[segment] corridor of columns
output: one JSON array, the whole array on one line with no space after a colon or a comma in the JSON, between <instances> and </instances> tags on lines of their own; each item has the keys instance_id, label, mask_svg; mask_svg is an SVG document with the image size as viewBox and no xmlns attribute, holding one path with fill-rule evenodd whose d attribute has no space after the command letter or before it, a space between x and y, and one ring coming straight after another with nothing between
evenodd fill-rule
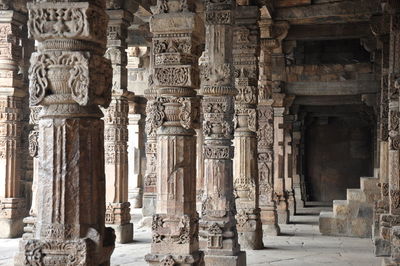
<instances>
[{"instance_id":1,"label":"corridor of columns","mask_svg":"<svg viewBox=\"0 0 400 266\"><path fill-rule=\"evenodd\" d=\"M400 52L400 0L22 0L0 0L0 265L153 265L174 266L200 265L211 266L238 265L400 265L400 130L399 126Z\"/></svg>"}]
</instances>

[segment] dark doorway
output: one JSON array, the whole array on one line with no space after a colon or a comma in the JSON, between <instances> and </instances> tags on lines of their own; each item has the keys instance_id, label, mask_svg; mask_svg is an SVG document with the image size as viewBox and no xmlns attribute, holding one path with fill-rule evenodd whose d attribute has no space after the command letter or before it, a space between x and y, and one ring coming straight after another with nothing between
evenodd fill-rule
<instances>
[{"instance_id":1,"label":"dark doorway","mask_svg":"<svg viewBox=\"0 0 400 266\"><path fill-rule=\"evenodd\" d=\"M344 116L329 117L319 116L307 116L307 121L305 145L306 186L309 200L326 202L334 200L346 199L346 188L359 188L360 184L360 177L373 175L373 152L372 129L369 123L358 114L348 115Z\"/></svg>"}]
</instances>

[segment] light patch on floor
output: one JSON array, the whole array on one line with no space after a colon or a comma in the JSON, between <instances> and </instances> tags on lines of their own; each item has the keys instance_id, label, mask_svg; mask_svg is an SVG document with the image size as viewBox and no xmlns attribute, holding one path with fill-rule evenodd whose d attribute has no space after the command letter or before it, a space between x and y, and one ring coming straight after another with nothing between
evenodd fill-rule
<instances>
[{"instance_id":1,"label":"light patch on floor","mask_svg":"<svg viewBox=\"0 0 400 266\"><path fill-rule=\"evenodd\" d=\"M320 266L324 265L335 266L379 266L382 259L374 257L372 241L367 239L340 237L323 236L319 233L318 224L318 217L314 208L309 208L301 210L302 214L292 217L293 224L282 225L281 228L283 235L275 237L264 237L264 244L266 248L262 250L252 251L247 251L247 265L252 266L274 265L287 266ZM111 265L116 266L145 266L144 255L150 252L151 231L144 229L138 229L136 226L135 231L134 242L129 244L117 244L112 258ZM9 266L13 265L13 257L18 247L18 243L19 239L4 239L0 241L0 265L5 265Z\"/></svg>"}]
</instances>

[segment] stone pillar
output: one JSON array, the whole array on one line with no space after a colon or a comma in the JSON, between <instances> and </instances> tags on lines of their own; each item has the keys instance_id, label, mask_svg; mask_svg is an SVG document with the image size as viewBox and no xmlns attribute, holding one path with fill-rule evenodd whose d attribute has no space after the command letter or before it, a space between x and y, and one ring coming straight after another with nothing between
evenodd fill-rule
<instances>
[{"instance_id":1,"label":"stone pillar","mask_svg":"<svg viewBox=\"0 0 400 266\"><path fill-rule=\"evenodd\" d=\"M116 242L121 243L127 243L133 241L133 225L130 221L130 204L128 200L128 156L127 152L128 132L128 113L129 107L127 98L128 94L127 87L127 60L126 47L127 29L132 19L132 14L124 10L118 5L108 6L107 14L111 17L108 26L108 35L106 57L111 60L113 69L112 100L109 108L105 110L105 162L106 184L106 224L115 230L116 238ZM113 3L107 2L108 5Z\"/></svg>"},{"instance_id":2,"label":"stone pillar","mask_svg":"<svg viewBox=\"0 0 400 266\"><path fill-rule=\"evenodd\" d=\"M295 200L295 214L299 208L300 209L304 208L304 202L302 194L301 181L301 171L300 167L301 161L300 155L301 157L301 147L300 149L301 141L301 122L299 121L295 121L293 125L293 129L292 150L293 148L292 168L293 188Z\"/></svg>"},{"instance_id":3,"label":"stone pillar","mask_svg":"<svg viewBox=\"0 0 400 266\"><path fill-rule=\"evenodd\" d=\"M29 15L28 25L30 36L38 41L38 52L32 54L30 72L30 106L43 105L42 111L39 115L39 150L38 155L39 161L36 198L37 214L33 238L20 241L20 251L16 257L15 265L109 265L110 256L114 248L114 235L112 229L105 228L105 186L104 163L104 124L101 119L102 113L98 106L107 107L110 101L110 91L112 72L109 61L103 57L106 47L106 28L108 20L105 10L105 1L98 0L87 2L44 1L28 3Z\"/></svg>"},{"instance_id":4,"label":"stone pillar","mask_svg":"<svg viewBox=\"0 0 400 266\"><path fill-rule=\"evenodd\" d=\"M376 16L371 19L371 29L377 40L378 46L380 53L381 86L379 103L380 105L378 137L379 135L380 154L379 163L380 167L379 172L379 183L381 194L381 200L375 203L374 212L374 221L373 230L374 234L375 254L377 256L389 256L390 252L390 244L387 233L381 234L380 216L389 212L389 204L388 157L388 139L389 135L388 128L389 103L388 92L388 78L389 56L390 49L389 44L390 39L389 32L390 17L386 14L382 16Z\"/></svg>"},{"instance_id":5,"label":"stone pillar","mask_svg":"<svg viewBox=\"0 0 400 266\"><path fill-rule=\"evenodd\" d=\"M287 196L289 215L294 215L295 211L295 201L293 185L293 150L292 146L293 144L293 140L292 136L294 116L292 115L286 115L284 119L285 123L284 128L285 132L284 139L284 144L285 154L284 158L285 164L284 166L285 190Z\"/></svg>"},{"instance_id":6,"label":"stone pillar","mask_svg":"<svg viewBox=\"0 0 400 266\"><path fill-rule=\"evenodd\" d=\"M143 204L143 186L142 165L141 161L145 150L144 145L144 114L143 105L140 98L135 96L129 98L128 129L128 141L129 139L128 147L128 199L130 203L132 208L142 208Z\"/></svg>"},{"instance_id":7,"label":"stone pillar","mask_svg":"<svg viewBox=\"0 0 400 266\"><path fill-rule=\"evenodd\" d=\"M260 212L258 199L259 187L257 165L257 139L256 133L257 113L256 109L257 99L257 83L258 79L257 60L258 45L259 33L257 23L259 10L257 6L244 6L237 6L237 13L233 35L233 50L234 58L233 62L235 69L235 86L238 91L236 98L235 105L234 162L233 176L235 197L237 213L236 215L239 244L245 249L259 249L263 248L262 237L262 226L260 218Z\"/></svg>"},{"instance_id":8,"label":"stone pillar","mask_svg":"<svg viewBox=\"0 0 400 266\"><path fill-rule=\"evenodd\" d=\"M196 150L196 171L197 169L196 176L196 209L197 211L201 216L202 206L203 189L204 185L204 156L203 152L204 138L203 131L201 126L202 122L202 116L200 113L200 128L196 130L197 141Z\"/></svg>"},{"instance_id":9,"label":"stone pillar","mask_svg":"<svg viewBox=\"0 0 400 266\"><path fill-rule=\"evenodd\" d=\"M264 232L269 235L277 235L281 232L278 223L278 218L276 209L275 184L274 179L275 163L276 159L274 153L274 137L275 133L274 126L274 110L272 105L275 101L272 97L273 93L273 89L277 83L273 81L273 57L274 49L279 48L281 40L287 35L288 24L283 22L274 23L270 16L271 11L264 7L260 9L261 11L261 17L259 23L261 42L260 48L259 77L258 114L258 130L257 134L258 140L258 164L260 188L260 194L259 199L261 211L261 218Z\"/></svg>"},{"instance_id":10,"label":"stone pillar","mask_svg":"<svg viewBox=\"0 0 400 266\"><path fill-rule=\"evenodd\" d=\"M274 158L274 166L273 171L275 199L277 206L278 224L287 224L289 221L289 214L288 207L287 194L285 190L284 165L285 161L284 130L284 116L285 108L283 104L284 99L285 95L280 93L276 93L273 95L274 101L273 111L274 117L274 142L273 146Z\"/></svg>"},{"instance_id":11,"label":"stone pillar","mask_svg":"<svg viewBox=\"0 0 400 266\"><path fill-rule=\"evenodd\" d=\"M0 21L1 32L0 35L0 74L1 72L0 82L0 170L0 238L7 238L20 237L23 231L23 218L26 213L26 203L21 193L21 161L20 148L21 150L22 102L23 98L26 94L24 91L24 83L23 76L19 74L19 69L22 65L22 48L20 44L22 32L21 31L22 25L26 23L26 16L18 12L14 11L12 4L3 6L6 10L1 10Z\"/></svg>"},{"instance_id":12,"label":"stone pillar","mask_svg":"<svg viewBox=\"0 0 400 266\"><path fill-rule=\"evenodd\" d=\"M389 115L388 122L389 130L388 134L389 138L389 168L388 172L389 176L389 215L385 214L381 215L381 232L385 239L389 239L391 246L391 259L384 260L384 265L394 265L400 262L400 222L400 208L399 159L400 140L399 127L399 122L400 114L399 110L400 68L400 2L393 0L389 0L387 4L390 14L390 39L389 70L388 74L389 78L389 88L388 92L389 102Z\"/></svg>"},{"instance_id":13,"label":"stone pillar","mask_svg":"<svg viewBox=\"0 0 400 266\"><path fill-rule=\"evenodd\" d=\"M198 265L202 257L199 250L198 233L198 215L196 211L196 140L194 127L198 124L199 102L195 91L199 86L199 80L197 62L199 55L199 43L204 27L198 15L192 11L192 4L185 1L159 1L156 10L150 20L150 30L153 34L153 67L152 71L154 86L157 91L158 95L153 102L154 108L152 112L154 128L158 127L157 134L157 181L156 185L157 199L156 213L153 217L151 252L145 258L149 265Z\"/></svg>"},{"instance_id":14,"label":"stone pillar","mask_svg":"<svg viewBox=\"0 0 400 266\"><path fill-rule=\"evenodd\" d=\"M30 117L30 124L34 126L29 135L29 151L30 155L33 159L32 184L32 192L31 205L29 213L29 216L23 219L24 224L25 224L24 228L24 232L23 239L29 239L33 238L34 228L37 215L37 187L38 179L39 161L38 154L39 146L38 148L39 126L38 124L39 120L39 114L42 108L38 106L34 106L29 109L31 110Z\"/></svg>"},{"instance_id":15,"label":"stone pillar","mask_svg":"<svg viewBox=\"0 0 400 266\"><path fill-rule=\"evenodd\" d=\"M150 88L145 90L145 95L147 99L146 112L145 129L147 136L147 140L145 145L146 161L146 169L144 178L143 201L143 205L142 209L143 219L142 223L147 224L151 218L156 212L156 193L157 171L157 139L156 130L159 125L158 110L157 111L158 106L155 103L156 91L152 87L153 83L152 78L152 74L149 77L149 84Z\"/></svg>"},{"instance_id":16,"label":"stone pillar","mask_svg":"<svg viewBox=\"0 0 400 266\"><path fill-rule=\"evenodd\" d=\"M204 187L202 216L200 223L201 248L205 250L205 265L246 265L245 253L240 251L238 240L235 217L236 211L233 193L233 167L232 160L234 153L232 145L233 131L234 97L238 92L233 86L232 45L232 33L234 22L234 1L217 2L213 1L205 1L206 46L203 59L200 66L202 82L201 94L203 95L202 106L204 118L203 124L204 142Z\"/></svg>"}]
</instances>

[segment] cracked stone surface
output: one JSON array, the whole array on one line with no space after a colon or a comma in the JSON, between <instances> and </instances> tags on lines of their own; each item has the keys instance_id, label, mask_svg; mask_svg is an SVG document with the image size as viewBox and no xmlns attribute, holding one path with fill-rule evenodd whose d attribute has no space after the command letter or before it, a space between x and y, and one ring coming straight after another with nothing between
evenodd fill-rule
<instances>
[{"instance_id":1,"label":"cracked stone surface","mask_svg":"<svg viewBox=\"0 0 400 266\"><path fill-rule=\"evenodd\" d=\"M263 265L300 266L319 266L323 265L342 266L376 266L380 265L381 260L373 256L373 248L372 241L368 239L345 237L322 236L319 232L318 223L318 214L321 209L313 208L300 209L300 214L290 218L293 223L281 226L283 236L264 237L263 241L266 248L262 250L252 250L247 251L247 261L249 266ZM150 252L151 230L137 227L137 223L140 219L141 209L136 209L132 219L135 224L135 238L134 242L127 244L117 244L111 259L111 265L116 266L148 266L144 259L144 255ZM0 265L13 265L13 257L18 245L18 239L0 239Z\"/></svg>"}]
</instances>

